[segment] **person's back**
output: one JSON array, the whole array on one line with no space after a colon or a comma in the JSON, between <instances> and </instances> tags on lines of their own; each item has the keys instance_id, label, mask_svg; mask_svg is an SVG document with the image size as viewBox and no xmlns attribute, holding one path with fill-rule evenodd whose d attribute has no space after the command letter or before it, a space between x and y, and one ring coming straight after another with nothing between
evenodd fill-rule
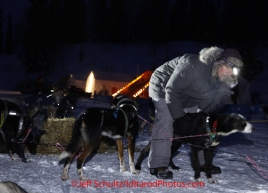
<instances>
[{"instance_id":1,"label":"person's back","mask_svg":"<svg viewBox=\"0 0 268 193\"><path fill-rule=\"evenodd\" d=\"M178 64L178 60L181 58L179 57L176 58L170 61L166 62L155 70L151 76L150 80L149 89L149 96L152 98L165 98L165 87L169 79L175 68Z\"/></svg>"}]
</instances>

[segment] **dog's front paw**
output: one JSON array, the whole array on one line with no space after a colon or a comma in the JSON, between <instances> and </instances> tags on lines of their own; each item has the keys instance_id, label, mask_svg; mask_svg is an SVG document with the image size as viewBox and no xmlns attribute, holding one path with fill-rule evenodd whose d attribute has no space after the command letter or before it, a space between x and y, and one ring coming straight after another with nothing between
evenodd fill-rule
<instances>
[{"instance_id":1,"label":"dog's front paw","mask_svg":"<svg viewBox=\"0 0 268 193\"><path fill-rule=\"evenodd\" d=\"M13 156L12 158L11 156L11 160L14 161L18 160L19 159Z\"/></svg>"},{"instance_id":2,"label":"dog's front paw","mask_svg":"<svg viewBox=\"0 0 268 193\"><path fill-rule=\"evenodd\" d=\"M68 180L69 178L68 174L62 174L61 179L64 181Z\"/></svg>"},{"instance_id":3,"label":"dog's front paw","mask_svg":"<svg viewBox=\"0 0 268 193\"><path fill-rule=\"evenodd\" d=\"M208 178L208 182L211 184L218 184L218 181L217 180L212 178Z\"/></svg>"},{"instance_id":4,"label":"dog's front paw","mask_svg":"<svg viewBox=\"0 0 268 193\"><path fill-rule=\"evenodd\" d=\"M130 172L133 174L139 174L138 170L134 170L136 169L132 170L131 168Z\"/></svg>"},{"instance_id":5,"label":"dog's front paw","mask_svg":"<svg viewBox=\"0 0 268 193\"><path fill-rule=\"evenodd\" d=\"M126 170L125 166L120 166L120 172L125 172Z\"/></svg>"},{"instance_id":6,"label":"dog's front paw","mask_svg":"<svg viewBox=\"0 0 268 193\"><path fill-rule=\"evenodd\" d=\"M136 171L134 163L132 162L130 165L130 172L133 174L138 174L138 172Z\"/></svg>"},{"instance_id":7,"label":"dog's front paw","mask_svg":"<svg viewBox=\"0 0 268 193\"><path fill-rule=\"evenodd\" d=\"M25 163L31 162L33 160L29 159L23 158L20 160Z\"/></svg>"},{"instance_id":8,"label":"dog's front paw","mask_svg":"<svg viewBox=\"0 0 268 193\"><path fill-rule=\"evenodd\" d=\"M25 163L30 162L32 161L30 160L25 159L27 158L21 158L21 161Z\"/></svg>"},{"instance_id":9,"label":"dog's front paw","mask_svg":"<svg viewBox=\"0 0 268 193\"><path fill-rule=\"evenodd\" d=\"M195 178L195 181L199 182L202 181L201 177L197 178Z\"/></svg>"},{"instance_id":10,"label":"dog's front paw","mask_svg":"<svg viewBox=\"0 0 268 193\"><path fill-rule=\"evenodd\" d=\"M89 179L87 177L83 176L78 178L82 181L87 181Z\"/></svg>"},{"instance_id":11,"label":"dog's front paw","mask_svg":"<svg viewBox=\"0 0 268 193\"><path fill-rule=\"evenodd\" d=\"M18 159L18 158L13 155L15 154L9 154L10 157L12 161L14 161Z\"/></svg>"}]
</instances>

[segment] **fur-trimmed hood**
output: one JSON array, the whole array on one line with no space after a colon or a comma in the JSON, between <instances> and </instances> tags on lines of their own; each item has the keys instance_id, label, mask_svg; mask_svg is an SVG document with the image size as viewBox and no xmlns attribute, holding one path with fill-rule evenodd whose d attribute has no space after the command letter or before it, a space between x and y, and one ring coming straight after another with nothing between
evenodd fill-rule
<instances>
[{"instance_id":1,"label":"fur-trimmed hood","mask_svg":"<svg viewBox=\"0 0 268 193\"><path fill-rule=\"evenodd\" d=\"M216 60L221 54L224 50L220 48L216 47L209 47L207 48L203 48L199 53L199 59L204 63L208 65L209 64L210 64Z\"/></svg>"},{"instance_id":2,"label":"fur-trimmed hood","mask_svg":"<svg viewBox=\"0 0 268 193\"><path fill-rule=\"evenodd\" d=\"M199 56L200 61L201 61L207 65L209 65L209 64L213 65L211 74L213 77L217 77L217 70L219 67L221 63L222 65L222 60L218 61L215 60L218 60L220 58L224 50L220 48L216 47L210 47L208 48L204 48L200 51ZM224 81L230 88L233 88L236 84L237 86L238 81L238 77L234 75Z\"/></svg>"}]
</instances>

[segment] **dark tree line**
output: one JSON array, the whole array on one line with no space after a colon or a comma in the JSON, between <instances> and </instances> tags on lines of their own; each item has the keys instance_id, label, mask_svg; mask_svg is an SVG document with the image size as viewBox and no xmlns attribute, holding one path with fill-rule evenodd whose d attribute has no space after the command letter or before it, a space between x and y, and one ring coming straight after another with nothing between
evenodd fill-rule
<instances>
[{"instance_id":1,"label":"dark tree line","mask_svg":"<svg viewBox=\"0 0 268 193\"><path fill-rule=\"evenodd\" d=\"M3 54L10 54L14 53L14 46L13 31L13 27L12 18L10 14L7 21L7 28L5 33L4 30L4 21L3 14L1 6L0 7L0 55Z\"/></svg>"},{"instance_id":2,"label":"dark tree line","mask_svg":"<svg viewBox=\"0 0 268 193\"><path fill-rule=\"evenodd\" d=\"M48 73L53 70L56 47L63 45L88 42L97 43L104 43L108 42L119 43L130 43L143 42L155 45L169 41L185 41L189 40L206 42L211 45L222 44L243 50L247 70L243 73L248 80L253 80L255 74L262 70L263 64L256 60L257 47L267 44L267 23L268 14L266 1L246 0L175 0L171 1L167 0L56 0L29 0L30 5L26 13L26 19L25 24L19 27L20 33L16 32L14 34L23 34L23 37L16 37L16 43L21 42L24 48L24 59L26 71L30 73L40 71ZM3 23L2 13L0 8L0 53L10 53L14 52L14 43L12 23L12 18L8 19L8 28L4 40Z\"/></svg>"},{"instance_id":3,"label":"dark tree line","mask_svg":"<svg viewBox=\"0 0 268 193\"><path fill-rule=\"evenodd\" d=\"M4 34L3 29L4 31L3 22L3 14L1 6L0 7L0 55L3 54L4 50Z\"/></svg>"}]
</instances>

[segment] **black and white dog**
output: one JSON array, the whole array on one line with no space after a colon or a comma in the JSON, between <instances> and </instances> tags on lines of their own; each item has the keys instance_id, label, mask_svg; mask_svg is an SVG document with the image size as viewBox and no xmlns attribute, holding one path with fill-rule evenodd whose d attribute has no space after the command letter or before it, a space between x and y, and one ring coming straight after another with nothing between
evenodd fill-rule
<instances>
[{"instance_id":1,"label":"black and white dog","mask_svg":"<svg viewBox=\"0 0 268 193\"><path fill-rule=\"evenodd\" d=\"M174 122L173 126L174 128L174 139L171 148L171 153L173 157L177 150L181 147L182 143L188 143L191 147L192 163L193 169L195 172L194 177L196 181L200 180L200 176L201 168L198 157L198 152L204 149L205 165L204 171L210 183L217 183L217 180L213 179L211 173L211 168L213 160L214 152L215 148L219 145L221 136L226 136L230 134L238 132L247 133L251 133L254 128L252 124L248 123L242 115L233 113L232 114L198 113L187 113L183 118L183 120L179 123ZM148 155L150 148L150 142L141 152L139 156L135 165L136 170L140 170L143 159ZM174 169L180 169L173 162L171 157L170 162L170 166ZM198 135L195 137L183 138L186 136L193 136Z\"/></svg>"},{"instance_id":2,"label":"black and white dog","mask_svg":"<svg viewBox=\"0 0 268 193\"><path fill-rule=\"evenodd\" d=\"M59 159L60 161L66 159L64 166L63 172L61 177L63 181L68 179L68 171L70 163L75 155L79 150L82 145L84 150L77 160L77 170L80 181L86 179L83 174L82 167L86 158L91 155L94 149L95 149L99 142L101 135L110 137L116 139L118 150L118 154L120 165L120 172L124 172L126 170L123 155L123 146L122 139L126 136L128 143L129 163L131 172L136 173L134 165L134 149L135 139L138 132L139 122L137 114L137 105L135 101L127 97L122 95L117 95L112 101L111 108L107 109L103 108L90 108L86 109L83 113L78 116L73 125L73 131L71 140L68 145L65 151L60 154Z\"/></svg>"},{"instance_id":3,"label":"black and white dog","mask_svg":"<svg viewBox=\"0 0 268 193\"><path fill-rule=\"evenodd\" d=\"M34 115L33 111L38 112L35 109L31 112L24 112L20 106L15 102L3 99L0 99L0 133L1 133L6 145L8 153L12 160L15 160L14 153L17 153L23 162L27 162L24 152L24 146L26 145L28 149L31 154L36 154L36 149L38 141L43 133L35 131L35 129L33 126L33 122L32 115Z\"/></svg>"}]
</instances>

